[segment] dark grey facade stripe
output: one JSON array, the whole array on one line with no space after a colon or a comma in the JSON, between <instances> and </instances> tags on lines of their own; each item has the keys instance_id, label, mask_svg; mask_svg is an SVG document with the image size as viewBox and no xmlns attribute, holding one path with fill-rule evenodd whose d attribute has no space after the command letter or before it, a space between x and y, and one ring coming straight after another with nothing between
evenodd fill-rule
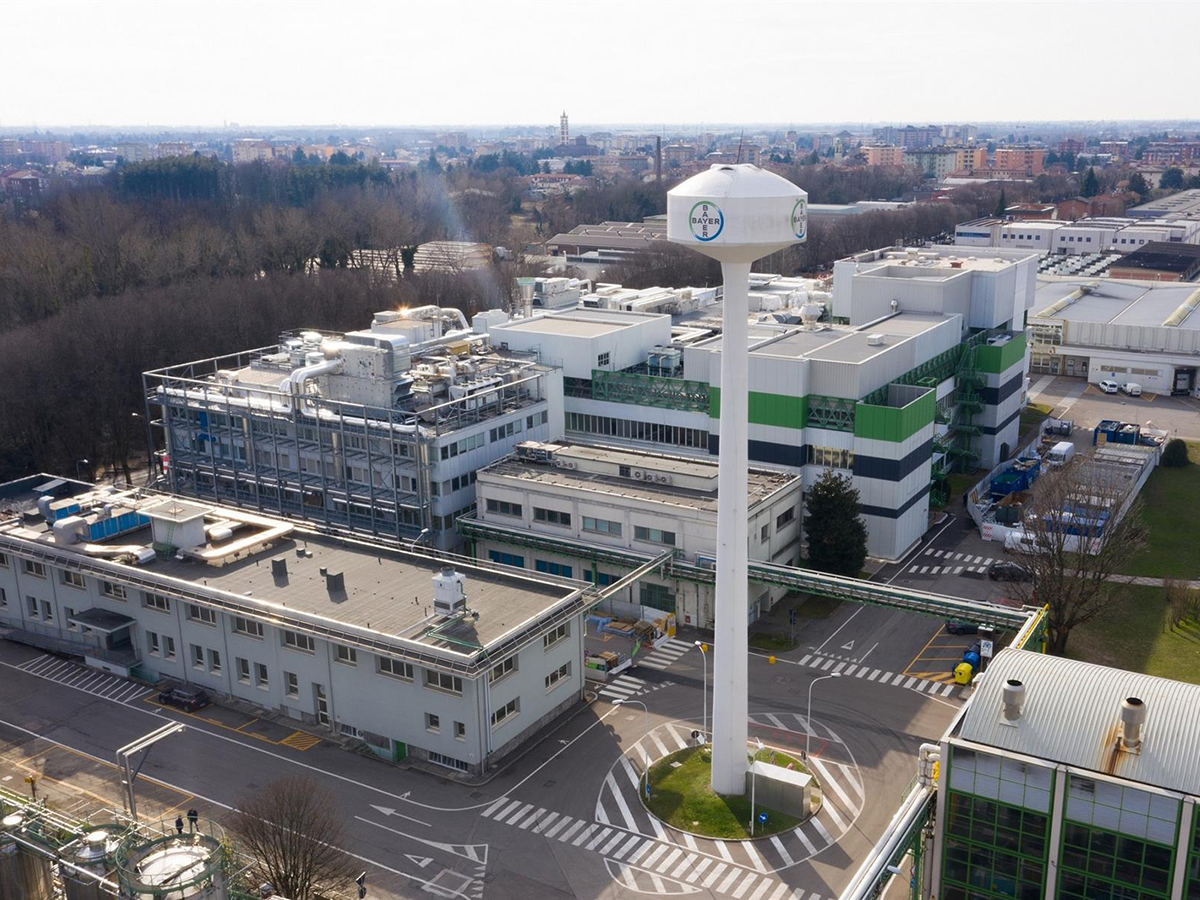
<instances>
[{"instance_id":1,"label":"dark grey facade stripe","mask_svg":"<svg viewBox=\"0 0 1200 900\"><path fill-rule=\"evenodd\" d=\"M894 519L898 518L902 515L929 493L931 485L926 482L918 492L897 509L892 509L876 506L862 505L860 509L862 515Z\"/></svg>"},{"instance_id":2,"label":"dark grey facade stripe","mask_svg":"<svg viewBox=\"0 0 1200 900\"><path fill-rule=\"evenodd\" d=\"M1024 372L1020 372L1006 383L996 387L986 387L979 389L979 393L985 404L995 406L1000 404L1004 400L1021 389L1025 378Z\"/></svg>"},{"instance_id":3,"label":"dark grey facade stripe","mask_svg":"<svg viewBox=\"0 0 1200 900\"><path fill-rule=\"evenodd\" d=\"M758 440L748 440L748 457L751 462L765 463L795 467L801 467L807 463L807 444L788 445ZM719 434L709 433L709 455L719 455Z\"/></svg>"},{"instance_id":4,"label":"dark grey facade stripe","mask_svg":"<svg viewBox=\"0 0 1200 900\"><path fill-rule=\"evenodd\" d=\"M1015 420L1019 418L1021 411L1019 407L1001 423L995 426L981 426L981 433L988 435L996 435L1002 431Z\"/></svg>"},{"instance_id":5,"label":"dark grey facade stripe","mask_svg":"<svg viewBox=\"0 0 1200 900\"><path fill-rule=\"evenodd\" d=\"M931 459L932 451L932 440L931 438L902 458L892 459L854 454L853 473L857 476L894 482L899 481Z\"/></svg>"}]
</instances>

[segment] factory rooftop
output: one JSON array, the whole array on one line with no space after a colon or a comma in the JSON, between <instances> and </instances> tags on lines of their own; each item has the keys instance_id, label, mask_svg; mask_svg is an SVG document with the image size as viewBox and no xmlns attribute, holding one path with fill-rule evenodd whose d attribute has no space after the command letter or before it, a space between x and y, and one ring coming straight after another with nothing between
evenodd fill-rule
<instances>
[{"instance_id":1,"label":"factory rooftop","mask_svg":"<svg viewBox=\"0 0 1200 900\"><path fill-rule=\"evenodd\" d=\"M939 245L922 248L890 248L867 251L846 258L856 263L856 274L895 278L934 280L945 280L965 271L992 273L1000 272L1035 254L1028 250L1000 250L992 248L981 248L982 252L974 254L969 247Z\"/></svg>"},{"instance_id":2,"label":"factory rooftop","mask_svg":"<svg viewBox=\"0 0 1200 900\"><path fill-rule=\"evenodd\" d=\"M437 557L302 531L290 523L250 512L143 491L102 488L58 499L47 496L30 506L30 495L9 494L8 516L0 521L0 549L44 557L53 565L80 568L112 581L124 581L252 618L369 647L379 646L399 656L447 657L460 663L510 640L522 630L578 604L583 586L543 576L535 578L456 558L452 565L466 577L466 606L473 615L456 618L434 614L434 578L446 564ZM127 513L137 514L105 538L102 526ZM478 648L464 654L464 644Z\"/></svg>"},{"instance_id":3,"label":"factory rooftop","mask_svg":"<svg viewBox=\"0 0 1200 900\"><path fill-rule=\"evenodd\" d=\"M1106 279L1055 280L1039 283L1034 304L1030 312L1030 318L1051 318L1069 321L1124 325L1168 327L1167 322L1200 288L1197 284L1131 282ZM1185 329L1200 330L1200 314L1189 311L1174 327Z\"/></svg>"},{"instance_id":4,"label":"factory rooftop","mask_svg":"<svg viewBox=\"0 0 1200 900\"><path fill-rule=\"evenodd\" d=\"M716 513L718 500L717 489L718 463L713 461L617 447L569 442L530 442L518 444L517 453L481 469L480 474L546 485L554 485L595 493L608 498L623 497ZM797 483L799 475L754 467L748 472L748 501L750 507Z\"/></svg>"},{"instance_id":5,"label":"factory rooftop","mask_svg":"<svg viewBox=\"0 0 1200 900\"><path fill-rule=\"evenodd\" d=\"M1166 196L1131 208L1126 211L1126 215L1137 218L1159 218L1168 216L1182 218L1200 218L1200 189L1190 189Z\"/></svg>"}]
</instances>

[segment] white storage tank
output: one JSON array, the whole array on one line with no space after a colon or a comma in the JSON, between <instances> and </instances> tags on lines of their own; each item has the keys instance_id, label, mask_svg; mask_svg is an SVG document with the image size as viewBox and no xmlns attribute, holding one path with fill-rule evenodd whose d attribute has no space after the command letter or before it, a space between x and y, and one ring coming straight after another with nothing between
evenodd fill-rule
<instances>
[{"instance_id":1,"label":"white storage tank","mask_svg":"<svg viewBox=\"0 0 1200 900\"><path fill-rule=\"evenodd\" d=\"M53 900L53 884L50 859L19 844L15 837L23 827L24 819L20 814L11 814L0 821L0 897L4 900Z\"/></svg>"}]
</instances>

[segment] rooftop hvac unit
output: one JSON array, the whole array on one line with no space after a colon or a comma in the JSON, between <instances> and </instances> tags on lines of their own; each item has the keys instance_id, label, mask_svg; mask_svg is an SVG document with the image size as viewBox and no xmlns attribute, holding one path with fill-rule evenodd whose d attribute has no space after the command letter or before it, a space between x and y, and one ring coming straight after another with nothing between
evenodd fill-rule
<instances>
[{"instance_id":1,"label":"rooftop hvac unit","mask_svg":"<svg viewBox=\"0 0 1200 900\"><path fill-rule=\"evenodd\" d=\"M644 480L647 473L641 470L637 470L633 472L633 477L637 480Z\"/></svg>"},{"instance_id":2,"label":"rooftop hvac unit","mask_svg":"<svg viewBox=\"0 0 1200 900\"><path fill-rule=\"evenodd\" d=\"M866 341L867 345L874 347L883 346L885 342L884 339L884 335L876 333L877 334L869 334Z\"/></svg>"},{"instance_id":3,"label":"rooftop hvac unit","mask_svg":"<svg viewBox=\"0 0 1200 900\"><path fill-rule=\"evenodd\" d=\"M716 558L711 555L698 553L696 556L696 563L699 567L707 569L714 569L716 565Z\"/></svg>"},{"instance_id":4,"label":"rooftop hvac unit","mask_svg":"<svg viewBox=\"0 0 1200 900\"><path fill-rule=\"evenodd\" d=\"M465 575L456 572L452 566L446 566L432 579L434 587L434 610L436 614L448 616L463 612L466 608L465 591Z\"/></svg>"},{"instance_id":5,"label":"rooftop hvac unit","mask_svg":"<svg viewBox=\"0 0 1200 900\"><path fill-rule=\"evenodd\" d=\"M670 475L666 474L657 474L654 479L659 483L668 484L672 484L672 479Z\"/></svg>"}]
</instances>

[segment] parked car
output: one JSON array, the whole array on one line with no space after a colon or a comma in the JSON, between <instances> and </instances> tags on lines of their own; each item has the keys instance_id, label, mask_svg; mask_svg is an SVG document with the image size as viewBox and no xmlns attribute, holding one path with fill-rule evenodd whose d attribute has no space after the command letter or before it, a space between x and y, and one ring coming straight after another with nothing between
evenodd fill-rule
<instances>
[{"instance_id":1,"label":"parked car","mask_svg":"<svg viewBox=\"0 0 1200 900\"><path fill-rule=\"evenodd\" d=\"M1116 394L1119 390L1119 386L1117 382L1110 380L1102 380L1097 384L1101 391L1107 394Z\"/></svg>"},{"instance_id":2,"label":"parked car","mask_svg":"<svg viewBox=\"0 0 1200 900\"><path fill-rule=\"evenodd\" d=\"M944 623L945 630L948 634L957 635L971 635L978 633L978 626L972 623L949 620Z\"/></svg>"},{"instance_id":3,"label":"parked car","mask_svg":"<svg viewBox=\"0 0 1200 900\"><path fill-rule=\"evenodd\" d=\"M187 712L194 712L207 706L211 703L211 697L207 692L200 688L188 685L181 685L161 692L158 697L159 702L176 707Z\"/></svg>"},{"instance_id":4,"label":"parked car","mask_svg":"<svg viewBox=\"0 0 1200 900\"><path fill-rule=\"evenodd\" d=\"M1140 384L1133 382L1128 382L1121 385L1121 391L1130 396L1139 396L1143 393Z\"/></svg>"},{"instance_id":5,"label":"parked car","mask_svg":"<svg viewBox=\"0 0 1200 900\"><path fill-rule=\"evenodd\" d=\"M989 567L987 574L992 581L1013 581L1020 582L1032 580L1032 574L1029 570L1017 563L1010 561L1003 560L992 563Z\"/></svg>"}]
</instances>

